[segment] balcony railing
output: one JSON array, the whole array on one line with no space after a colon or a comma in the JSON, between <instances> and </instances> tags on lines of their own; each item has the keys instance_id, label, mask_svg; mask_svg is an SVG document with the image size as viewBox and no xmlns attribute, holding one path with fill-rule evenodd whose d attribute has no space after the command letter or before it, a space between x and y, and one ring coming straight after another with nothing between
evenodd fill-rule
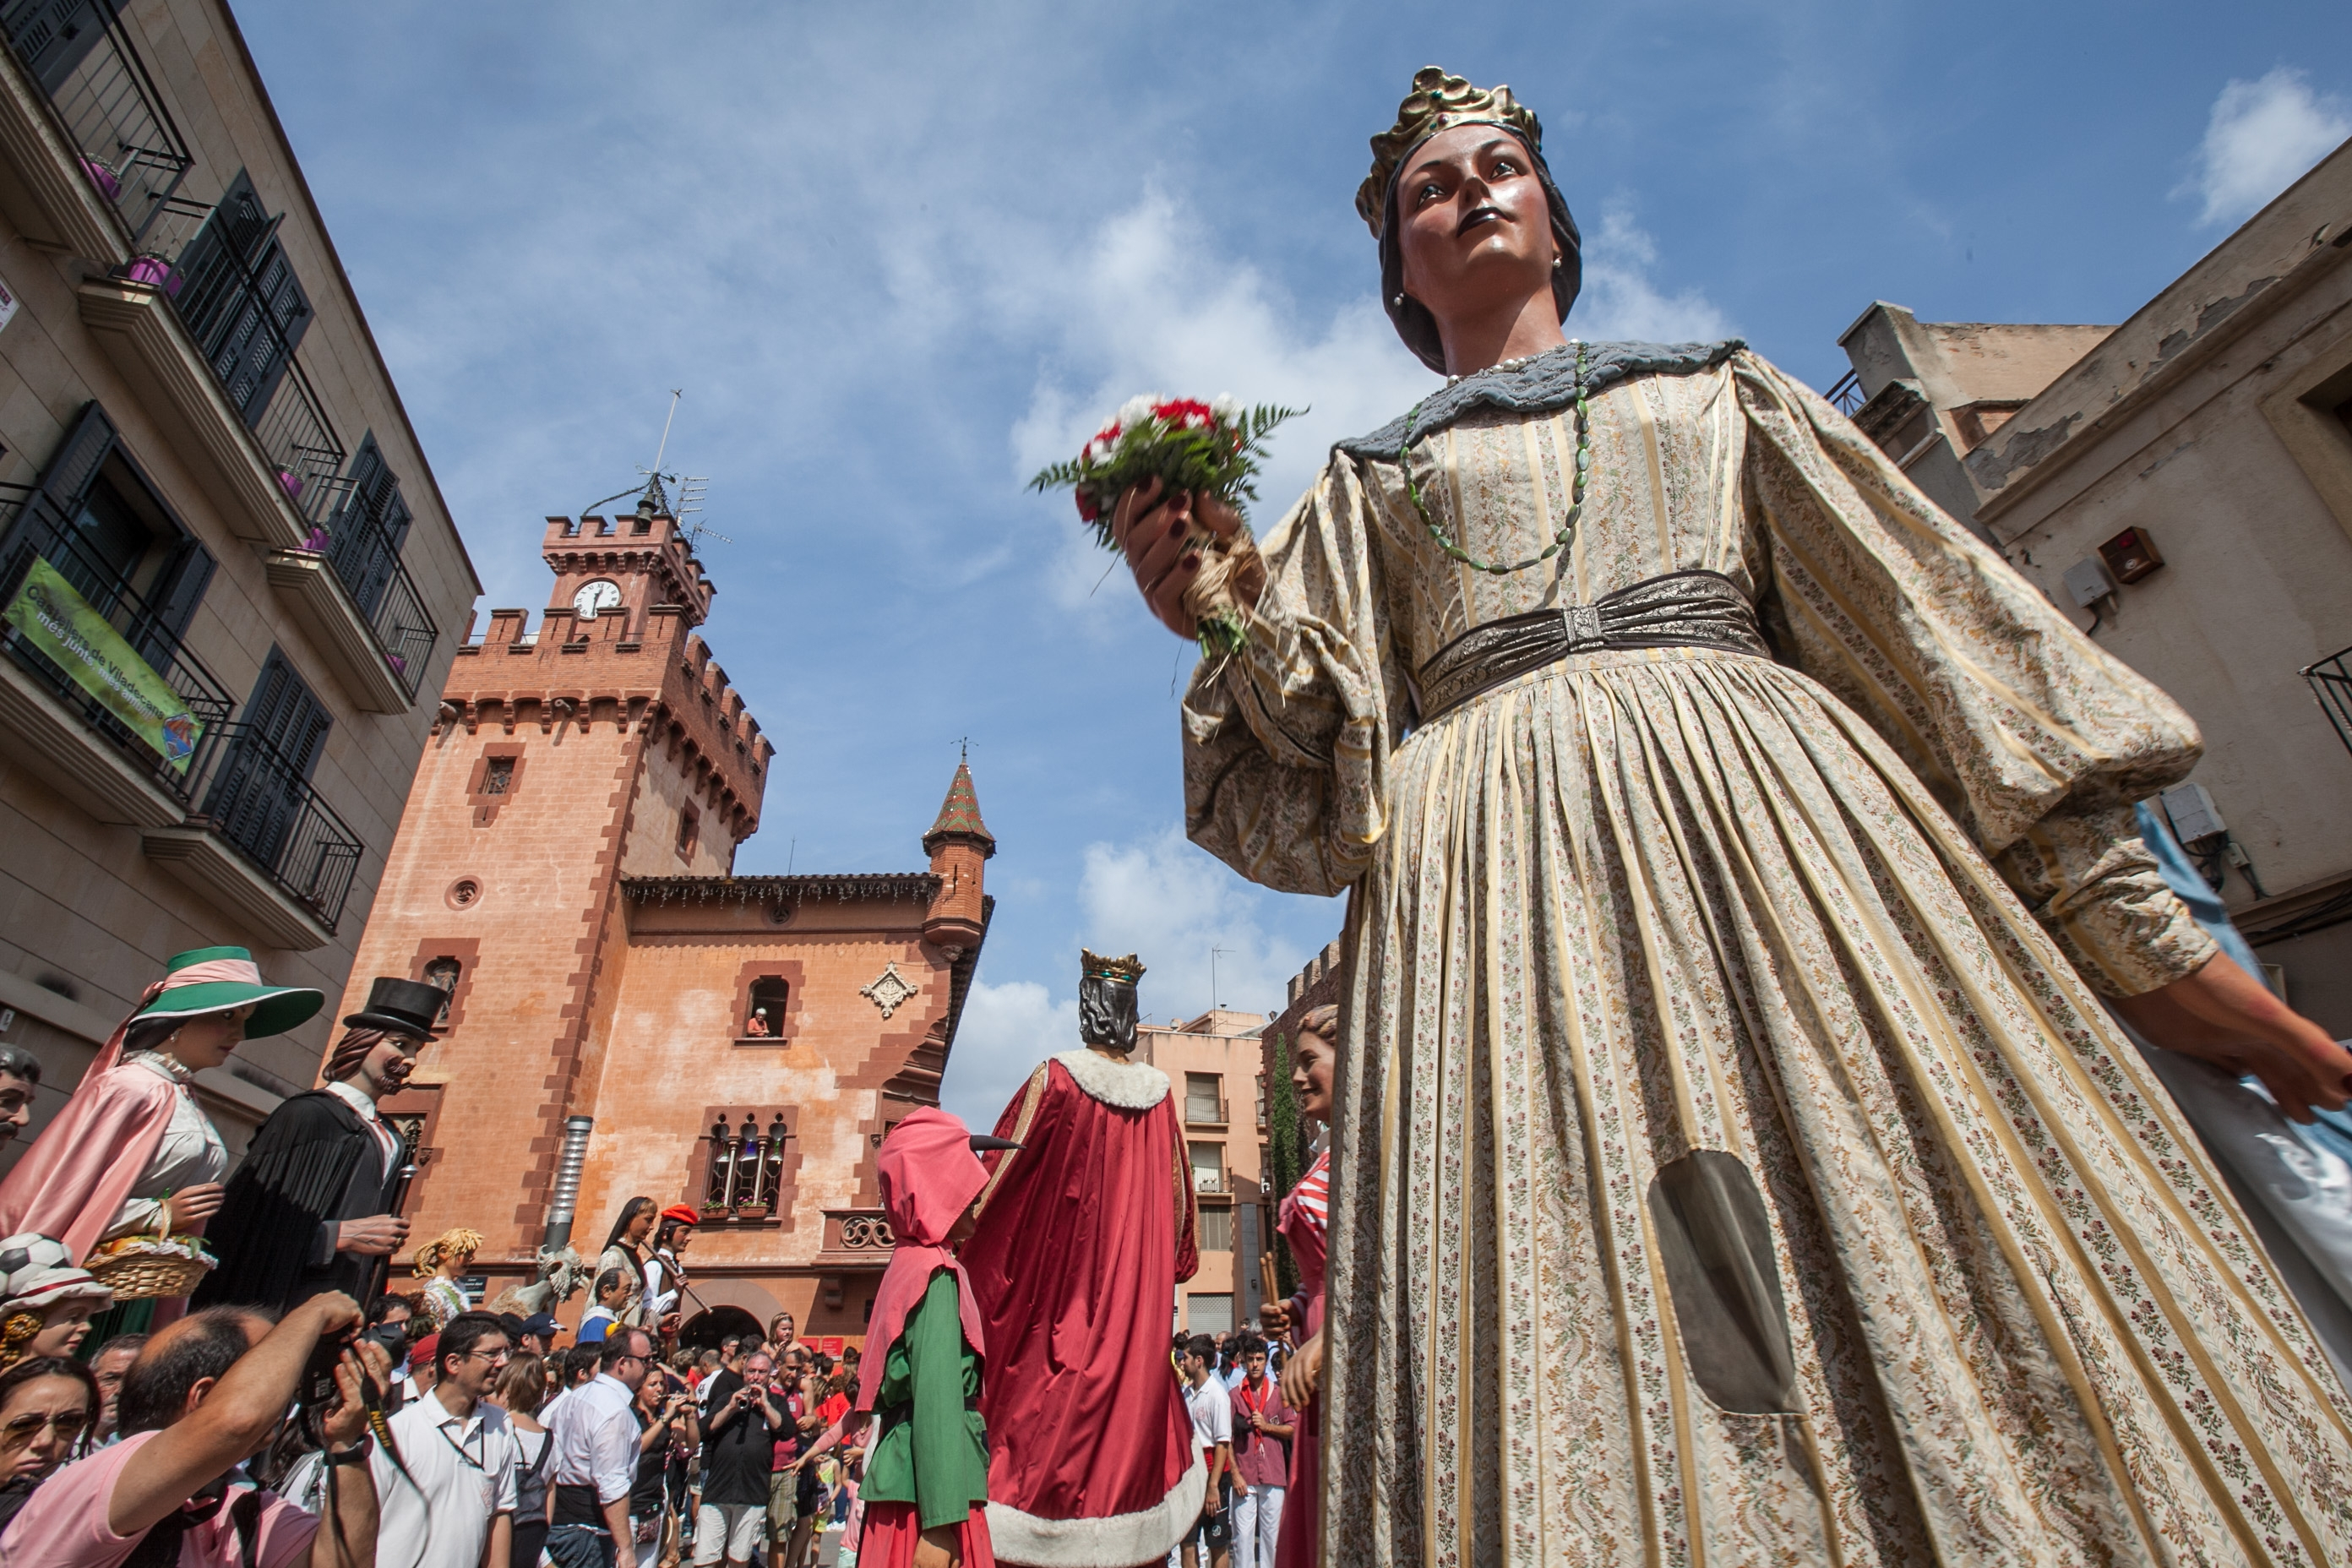
<instances>
[{"instance_id":1,"label":"balcony railing","mask_svg":"<svg viewBox=\"0 0 2352 1568\"><path fill-rule=\"evenodd\" d=\"M437 628L404 563L399 551L379 521L354 498L323 530L323 552L376 636L390 668L413 700L437 637Z\"/></svg>"},{"instance_id":2,"label":"balcony railing","mask_svg":"<svg viewBox=\"0 0 2352 1568\"><path fill-rule=\"evenodd\" d=\"M1824 395L1843 415L1853 417L1867 400L1859 385L1858 373L1850 370Z\"/></svg>"},{"instance_id":3,"label":"balcony railing","mask_svg":"<svg viewBox=\"0 0 2352 1568\"><path fill-rule=\"evenodd\" d=\"M162 289L233 403L240 409L275 473L280 489L305 521L316 526L331 516L349 489L338 478L350 453L298 360L278 313L243 251L267 246L277 220L267 220L231 241L197 246L196 241L222 209L176 196L164 203L125 276ZM259 384L273 375L277 381L265 400L257 400Z\"/></svg>"},{"instance_id":4,"label":"balcony railing","mask_svg":"<svg viewBox=\"0 0 2352 1568\"><path fill-rule=\"evenodd\" d=\"M1229 1103L1221 1096L1212 1101L1206 1096L1196 1097L1187 1094L1185 1118L1189 1125L1226 1125L1229 1118Z\"/></svg>"},{"instance_id":5,"label":"balcony railing","mask_svg":"<svg viewBox=\"0 0 2352 1568\"><path fill-rule=\"evenodd\" d=\"M2347 749L2352 749L2352 648L2347 648L2302 670L2319 704Z\"/></svg>"},{"instance_id":6,"label":"balcony railing","mask_svg":"<svg viewBox=\"0 0 2352 1568\"><path fill-rule=\"evenodd\" d=\"M83 171L136 237L142 236L180 184L194 160L114 6L97 0L19 7L6 40L21 65L43 88L77 147Z\"/></svg>"},{"instance_id":7,"label":"balcony railing","mask_svg":"<svg viewBox=\"0 0 2352 1568\"><path fill-rule=\"evenodd\" d=\"M705 1139L709 1152L708 1173L699 1209L708 1220L730 1217L764 1218L775 1209L783 1183L787 1144L792 1135L780 1110L763 1132L756 1112L746 1112L739 1131L730 1129L728 1117L722 1112Z\"/></svg>"},{"instance_id":8,"label":"balcony railing","mask_svg":"<svg viewBox=\"0 0 2352 1568\"><path fill-rule=\"evenodd\" d=\"M118 567L97 554L81 531L72 526L48 498L21 486L0 485L0 605L14 601L34 560L46 560L101 615L181 700L202 730L184 765L166 759L12 626L0 626L0 640L15 661L69 708L79 713L90 729L184 805L195 798L210 760L219 751L234 701L220 682L194 658L160 614L124 581Z\"/></svg>"},{"instance_id":9,"label":"balcony railing","mask_svg":"<svg viewBox=\"0 0 2352 1568\"><path fill-rule=\"evenodd\" d=\"M331 932L337 926L362 853L362 842L324 801L298 767L263 732L241 722L225 723L203 770L191 769L192 779L201 770L201 807L190 825L203 827L259 869L280 890L315 913Z\"/></svg>"}]
</instances>

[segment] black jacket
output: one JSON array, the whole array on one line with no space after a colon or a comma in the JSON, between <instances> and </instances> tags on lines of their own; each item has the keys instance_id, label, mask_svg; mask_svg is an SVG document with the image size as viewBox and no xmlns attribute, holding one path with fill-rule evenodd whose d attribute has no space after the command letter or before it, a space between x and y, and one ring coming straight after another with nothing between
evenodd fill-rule
<instances>
[{"instance_id":1,"label":"black jacket","mask_svg":"<svg viewBox=\"0 0 2352 1568\"><path fill-rule=\"evenodd\" d=\"M334 1251L335 1227L340 1222L388 1213L398 1173L384 1173L380 1142L359 1113L330 1091L313 1090L285 1100L260 1126L244 1162L226 1186L224 1206L205 1233L220 1263L193 1295L192 1307L247 1303L284 1310L320 1293L338 1290L359 1299L372 1279L376 1258Z\"/></svg>"}]
</instances>

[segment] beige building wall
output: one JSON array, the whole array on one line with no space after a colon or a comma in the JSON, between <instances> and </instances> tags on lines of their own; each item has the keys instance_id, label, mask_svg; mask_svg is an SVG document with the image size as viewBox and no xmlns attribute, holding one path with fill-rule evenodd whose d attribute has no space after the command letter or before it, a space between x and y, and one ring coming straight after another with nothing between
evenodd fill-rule
<instances>
[{"instance_id":1,"label":"beige building wall","mask_svg":"<svg viewBox=\"0 0 2352 1568\"><path fill-rule=\"evenodd\" d=\"M1257 1291L1248 1275L1263 1245L1261 1178L1265 1129L1260 1032L1267 1021L1263 1015L1218 1008L1172 1026L1139 1026L1136 1057L1169 1074L1189 1147L1202 1234L1196 1277L1177 1286L1176 1327L1187 1333L1229 1331L1255 1320Z\"/></svg>"},{"instance_id":2,"label":"beige building wall","mask_svg":"<svg viewBox=\"0 0 2352 1568\"><path fill-rule=\"evenodd\" d=\"M1940 446L1920 454L1939 502L1972 508L1973 524L2103 645L2170 692L2201 726L2207 752L2191 778L2208 791L2230 835L2206 843L2234 917L2265 963L2284 968L2289 1002L2340 1037L2352 1036L2352 752L2321 707L2305 670L2352 647L2352 142L2320 163L2118 328L1983 328L1919 323L1898 307L1874 306L1844 339L1867 402L1856 420L1890 450L1891 416L1907 378L1932 405ZM2000 396L2028 395L1974 440L1958 437L1970 403L1990 395L1949 366L1952 335L1990 331L2018 343ZM2161 555L2162 565L2084 608L2068 591L2064 574L2128 530L2138 530Z\"/></svg>"},{"instance_id":3,"label":"beige building wall","mask_svg":"<svg viewBox=\"0 0 2352 1568\"><path fill-rule=\"evenodd\" d=\"M251 948L268 978L341 995L478 582L360 306L228 8L218 0L137 0L119 13L85 4L66 52L0 47L0 279L15 311L0 329L0 599L14 598L29 558L73 555L60 537L99 494L141 539L125 566L80 574L165 677L207 700L207 736L183 774L100 715L77 686L0 637L0 972L1 1042L29 1047L45 1063L39 1121L64 1101L100 1043L173 952L225 942ZM253 1043L198 1084L234 1151L283 1092L310 1084L333 1021L324 1015L284 1038ZM274 653L307 689L326 729L284 768L262 756L256 686ZM94 488L60 455L94 405L116 432ZM231 230L221 205L243 175L264 228L240 227L235 247L204 245ZM192 546L212 563L199 595L186 572ZM242 826L209 814L236 799L249 808ZM389 479L408 516L404 534L385 497ZM221 343L277 342L240 360Z\"/></svg>"}]
</instances>

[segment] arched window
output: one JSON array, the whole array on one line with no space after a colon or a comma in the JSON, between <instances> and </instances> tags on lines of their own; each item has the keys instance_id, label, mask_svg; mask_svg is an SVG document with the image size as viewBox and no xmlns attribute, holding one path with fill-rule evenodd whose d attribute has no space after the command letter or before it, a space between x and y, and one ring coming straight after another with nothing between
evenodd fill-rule
<instances>
[{"instance_id":1,"label":"arched window","mask_svg":"<svg viewBox=\"0 0 2352 1568\"><path fill-rule=\"evenodd\" d=\"M787 981L769 975L754 981L751 987L747 1013L742 1034L747 1037L780 1037L785 1033L789 988Z\"/></svg>"}]
</instances>

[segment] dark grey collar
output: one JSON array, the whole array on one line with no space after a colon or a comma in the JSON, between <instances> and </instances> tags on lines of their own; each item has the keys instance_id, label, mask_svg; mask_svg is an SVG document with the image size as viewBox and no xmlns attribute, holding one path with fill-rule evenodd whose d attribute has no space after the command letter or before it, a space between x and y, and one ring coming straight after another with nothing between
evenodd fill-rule
<instances>
[{"instance_id":1,"label":"dark grey collar","mask_svg":"<svg viewBox=\"0 0 2352 1568\"><path fill-rule=\"evenodd\" d=\"M1479 407L1487 406L1524 413L1547 413L1571 404L1576 395L1576 352L1572 343L1513 364L1479 372L1452 383L1423 401L1412 424L1413 439L1442 430ZM1615 382L1646 374L1687 374L1716 367L1747 344L1736 337L1720 342L1670 344L1620 342L1587 345L1587 392L1597 392ZM1368 435L1337 442L1334 448L1358 458L1395 460L1405 437L1406 417L1401 416Z\"/></svg>"}]
</instances>

